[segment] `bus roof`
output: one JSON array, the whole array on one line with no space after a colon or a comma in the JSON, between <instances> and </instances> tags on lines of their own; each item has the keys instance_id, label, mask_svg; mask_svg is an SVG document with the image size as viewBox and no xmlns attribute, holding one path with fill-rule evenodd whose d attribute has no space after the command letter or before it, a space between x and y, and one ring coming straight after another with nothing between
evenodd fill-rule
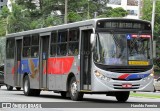
<instances>
[{"instance_id":1,"label":"bus roof","mask_svg":"<svg viewBox=\"0 0 160 111\"><path fill-rule=\"evenodd\" d=\"M14 33L11 33L6 35L7 39L9 37L20 37L26 35L41 33L51 32L55 30L61 30L71 28L81 27L86 26L91 26L91 24L94 28L96 25L96 21L101 20L124 20L139 21L149 23L151 22L139 19L135 19L123 18L97 18L95 19L90 19L88 20L75 22L71 23L65 24L54 26L42 28L31 30Z\"/></svg>"}]
</instances>

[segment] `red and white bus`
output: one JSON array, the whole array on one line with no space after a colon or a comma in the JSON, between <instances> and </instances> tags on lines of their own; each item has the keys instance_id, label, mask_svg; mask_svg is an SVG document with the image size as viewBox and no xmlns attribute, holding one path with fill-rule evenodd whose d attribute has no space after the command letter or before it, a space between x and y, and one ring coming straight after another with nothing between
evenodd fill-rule
<instances>
[{"instance_id":1,"label":"red and white bus","mask_svg":"<svg viewBox=\"0 0 160 111\"><path fill-rule=\"evenodd\" d=\"M6 39L6 49L5 72L5 81L8 90L12 90L15 86L19 91L22 87L26 96L38 96L41 90L47 90L60 93L64 97L71 97L72 100L81 100L84 94L105 94L109 96L115 96L118 101L125 102L128 98L131 91L153 91L153 76L152 45L152 31L150 22L139 20L119 18L104 18L102 19L94 19L67 24L45 28L38 29L9 34Z\"/></svg>"}]
</instances>

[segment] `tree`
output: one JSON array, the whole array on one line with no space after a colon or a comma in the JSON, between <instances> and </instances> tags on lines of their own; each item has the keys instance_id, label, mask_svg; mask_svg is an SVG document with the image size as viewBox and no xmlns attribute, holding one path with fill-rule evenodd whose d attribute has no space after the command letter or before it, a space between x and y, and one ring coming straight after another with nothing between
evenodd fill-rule
<instances>
[{"instance_id":1,"label":"tree","mask_svg":"<svg viewBox=\"0 0 160 111\"><path fill-rule=\"evenodd\" d=\"M7 23L7 17L10 13L8 8L5 6L2 8L2 10L0 14L0 28L1 26L0 31L0 36L5 36L6 35Z\"/></svg>"},{"instance_id":2,"label":"tree","mask_svg":"<svg viewBox=\"0 0 160 111\"><path fill-rule=\"evenodd\" d=\"M6 24L5 19L8 18L9 25L8 26L9 33L11 33L28 30L45 27L62 24L64 23L64 14L65 10L64 8L65 4L65 0L15 0L15 3L12 4L12 12L8 14L8 10L4 8L3 13L0 14L3 18L3 19L4 20L0 19L0 24L3 28L0 29L0 34L1 32L3 36L5 32L5 26L1 25ZM108 0L68 0L68 23L73 22L90 19L94 18L94 12L98 13L99 17L122 17L126 15L126 11L120 8L114 9L107 7L106 8Z\"/></svg>"},{"instance_id":3,"label":"tree","mask_svg":"<svg viewBox=\"0 0 160 111\"><path fill-rule=\"evenodd\" d=\"M104 12L103 14L98 17L124 17L129 13L127 11L120 7L116 8L114 8L112 9L111 7L107 7L109 8L105 11Z\"/></svg>"},{"instance_id":4,"label":"tree","mask_svg":"<svg viewBox=\"0 0 160 111\"><path fill-rule=\"evenodd\" d=\"M160 12L159 14L160 10L160 2L157 1L156 4L155 21L154 29L153 33L154 31L154 39L159 42L160 42L160 37L159 39L160 35L160 22L159 17L160 19ZM151 6L152 2L149 0L143 0L143 7L142 12L143 16L142 14L142 19L146 20L151 21L152 13L152 4ZM157 44L160 50L160 43L159 45Z\"/></svg>"}]
</instances>

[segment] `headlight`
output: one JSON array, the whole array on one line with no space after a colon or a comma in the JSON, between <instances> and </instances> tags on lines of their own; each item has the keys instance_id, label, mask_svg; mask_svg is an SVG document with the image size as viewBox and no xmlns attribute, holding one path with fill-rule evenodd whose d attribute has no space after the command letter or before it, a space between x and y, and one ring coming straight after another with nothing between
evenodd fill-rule
<instances>
[{"instance_id":1,"label":"headlight","mask_svg":"<svg viewBox=\"0 0 160 111\"><path fill-rule=\"evenodd\" d=\"M107 77L100 72L96 70L95 73L96 77L102 80L109 82L110 80L111 79Z\"/></svg>"},{"instance_id":2,"label":"headlight","mask_svg":"<svg viewBox=\"0 0 160 111\"><path fill-rule=\"evenodd\" d=\"M150 76L154 77L154 70L152 68Z\"/></svg>"}]
</instances>

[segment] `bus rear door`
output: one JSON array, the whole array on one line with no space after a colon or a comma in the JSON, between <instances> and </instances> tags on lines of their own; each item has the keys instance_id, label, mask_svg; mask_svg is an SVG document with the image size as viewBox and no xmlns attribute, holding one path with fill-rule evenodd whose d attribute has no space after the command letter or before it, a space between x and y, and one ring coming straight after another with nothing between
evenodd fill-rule
<instances>
[{"instance_id":1,"label":"bus rear door","mask_svg":"<svg viewBox=\"0 0 160 111\"><path fill-rule=\"evenodd\" d=\"M16 37L15 44L16 42L15 46L16 50L15 51L15 66L14 70L15 68L14 82L15 83L14 86L18 87L22 86L22 85L21 81L22 83L21 78L21 60L22 46L22 37L18 37L17 39Z\"/></svg>"},{"instance_id":2,"label":"bus rear door","mask_svg":"<svg viewBox=\"0 0 160 111\"><path fill-rule=\"evenodd\" d=\"M51 33L43 33L41 34L40 35L40 88L45 89L49 88L48 87L48 82L47 79L48 81L47 70L47 63L48 57L49 45L49 41Z\"/></svg>"}]
</instances>

